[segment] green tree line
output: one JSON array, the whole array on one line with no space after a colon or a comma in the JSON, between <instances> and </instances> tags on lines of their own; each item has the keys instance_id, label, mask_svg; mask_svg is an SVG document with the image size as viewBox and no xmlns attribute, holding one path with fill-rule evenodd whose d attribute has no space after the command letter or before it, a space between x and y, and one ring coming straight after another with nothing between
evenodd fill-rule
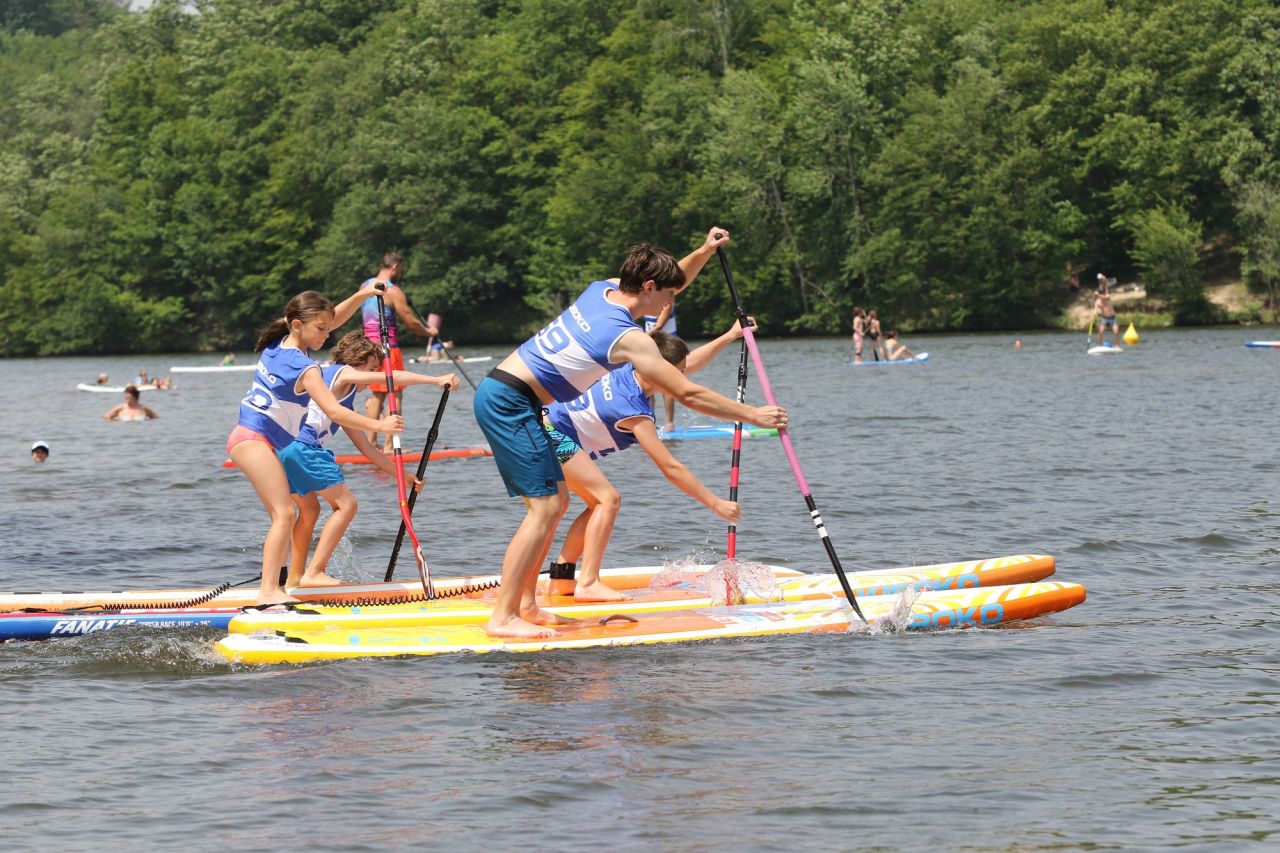
<instances>
[{"instance_id":1,"label":"green tree line","mask_svg":"<svg viewBox=\"0 0 1280 853\"><path fill-rule=\"evenodd\" d=\"M0 7L0 355L243 348L294 292L309 288L342 298L392 249L408 259L403 285L418 309L444 314L449 335L472 342L514 339L536 327L591 279L613 274L627 244L648 239L682 253L714 222L732 230L734 267L749 307L773 333L845 332L853 305L872 307L900 329L995 329L1044 325L1063 308L1071 273L1142 275L1150 292L1166 295L1183 323L1207 316L1196 265L1206 245L1227 247L1253 289L1280 299L1280 10L1272 0L258 0L161 0L138 12L121 0L10 0ZM679 300L682 333L718 331L729 314L724 287L709 281Z\"/></svg>"}]
</instances>

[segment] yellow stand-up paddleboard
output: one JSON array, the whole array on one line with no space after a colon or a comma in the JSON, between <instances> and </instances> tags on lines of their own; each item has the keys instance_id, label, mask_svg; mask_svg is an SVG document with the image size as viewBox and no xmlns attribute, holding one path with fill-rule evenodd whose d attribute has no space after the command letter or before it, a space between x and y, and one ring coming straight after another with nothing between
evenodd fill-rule
<instances>
[{"instance_id":1,"label":"yellow stand-up paddleboard","mask_svg":"<svg viewBox=\"0 0 1280 853\"><path fill-rule=\"evenodd\" d=\"M847 631L854 617L847 603L832 599L788 603L738 606L626 616L619 614L555 629L553 637L536 639L504 639L491 637L478 625L458 625L285 632L278 634L231 634L216 645L229 661L255 664L300 663L344 658L503 651L520 652L676 642L778 634ZM924 630L992 626L1067 609L1085 601L1085 588L1077 584L1047 581L1038 583L919 593L905 619L908 630ZM858 601L869 622L893 618L898 596L874 596Z\"/></svg>"},{"instance_id":2,"label":"yellow stand-up paddleboard","mask_svg":"<svg viewBox=\"0 0 1280 853\"><path fill-rule=\"evenodd\" d=\"M305 604L294 610L275 612L245 612L230 622L229 633L252 633L256 631L302 630L459 624L483 624L489 619L496 590L469 598L448 598L409 604L347 607ZM910 587L922 590L961 589L1029 582L1043 579L1054 573L1055 561L1051 556L1029 554L891 570L854 572L846 575L857 597L892 594ZM689 582L659 589L639 589L622 602L578 603L570 596L539 596L541 606L554 613L574 618L607 616L616 613L646 613L709 607L715 604L709 594ZM791 575L776 576L777 590L783 601L844 597L842 589L835 574ZM743 590L744 599L728 602L735 604L767 603L749 590ZM720 604L729 596L720 595Z\"/></svg>"}]
</instances>

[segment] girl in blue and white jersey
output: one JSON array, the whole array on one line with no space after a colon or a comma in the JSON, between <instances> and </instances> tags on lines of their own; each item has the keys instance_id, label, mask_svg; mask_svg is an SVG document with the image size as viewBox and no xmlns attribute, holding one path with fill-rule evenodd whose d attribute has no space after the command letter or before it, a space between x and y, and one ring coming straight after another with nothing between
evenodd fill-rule
<instances>
[{"instance_id":1,"label":"girl in blue and white jersey","mask_svg":"<svg viewBox=\"0 0 1280 853\"><path fill-rule=\"evenodd\" d=\"M253 383L241 404L238 423L228 438L227 451L233 462L247 475L272 522L263 545L262 579L256 603L260 607L296 601L281 588L279 572L288 551L294 515L286 475L276 452L288 446L301 430L308 407L313 398L324 413L343 426L391 434L403 431L403 420L397 415L378 420L359 415L339 404L324 381L319 367L309 353L324 346L331 330L349 319L368 293L356 293L336 307L320 293L308 291L296 295L287 305L284 316L273 321L260 335L255 350L261 353Z\"/></svg>"},{"instance_id":2,"label":"girl in blue and white jersey","mask_svg":"<svg viewBox=\"0 0 1280 853\"><path fill-rule=\"evenodd\" d=\"M326 573L328 560L358 511L358 502L348 486L333 452L324 445L341 428L313 399L308 407L304 423L297 438L278 454L285 471L298 516L293 525L290 565L286 586L334 586L342 582ZM330 353L332 363L321 368L322 379L341 406L353 411L355 394L375 382L385 382L380 347L368 339L363 331L352 331L339 340ZM395 475L394 460L377 449L362 430L342 427L356 448L377 467L389 474ZM456 374L437 376L397 370L392 373L395 386L430 384L455 390L459 384ZM318 495L324 497L334 511L323 527L312 560L307 563L307 555L320 510ZM422 481L411 473L405 476L415 490L421 491Z\"/></svg>"}]
</instances>

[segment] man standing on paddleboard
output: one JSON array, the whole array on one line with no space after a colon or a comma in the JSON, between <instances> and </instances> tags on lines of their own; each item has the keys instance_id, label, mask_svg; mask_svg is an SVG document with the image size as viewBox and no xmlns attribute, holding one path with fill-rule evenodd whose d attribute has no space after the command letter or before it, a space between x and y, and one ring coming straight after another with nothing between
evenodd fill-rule
<instances>
[{"instance_id":1,"label":"man standing on paddleboard","mask_svg":"<svg viewBox=\"0 0 1280 853\"><path fill-rule=\"evenodd\" d=\"M638 327L637 320L647 314L658 315L693 279L729 236L722 228L711 228L702 246L679 262L668 252L650 244L640 244L629 249L617 279L592 282L570 307L506 358L480 384L474 396L474 415L489 442L509 495L521 497L527 512L505 551L499 595L486 629L493 636L531 639L556 635L550 626L572 622L538 608L534 593L540 566L549 551L557 524L568 507L568 495L556 450L541 423L541 408L555 401L568 402L578 398L607 373L630 363L656 387L695 411L726 420L742 420L768 429L787 426L786 410L776 406L753 407L738 403L692 382L661 356L656 343Z\"/></svg>"},{"instance_id":2,"label":"man standing on paddleboard","mask_svg":"<svg viewBox=\"0 0 1280 853\"><path fill-rule=\"evenodd\" d=\"M421 337L432 338L439 334L437 329L423 324L410 308L404 293L393 281L403 275L404 263L399 253L389 252L383 256L380 269L376 276L362 283L361 289L371 289L377 282L387 286L382 296L391 357L392 370L404 370L404 360L398 341L398 320L403 322L408 330ZM362 325L365 336L372 341L381 344L377 297L372 295L361 305ZM375 420L380 418L388 389L384 384L370 384L371 397L366 401L366 415ZM403 393L404 386L397 385L394 390L397 404L396 411L402 411ZM374 436L369 434L370 441L374 441Z\"/></svg>"}]
</instances>

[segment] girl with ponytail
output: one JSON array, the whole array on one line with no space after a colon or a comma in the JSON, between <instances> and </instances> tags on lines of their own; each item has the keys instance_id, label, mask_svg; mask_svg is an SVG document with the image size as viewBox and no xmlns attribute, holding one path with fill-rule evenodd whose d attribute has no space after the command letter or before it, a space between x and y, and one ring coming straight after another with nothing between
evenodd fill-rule
<instances>
[{"instance_id":1,"label":"girl with ponytail","mask_svg":"<svg viewBox=\"0 0 1280 853\"><path fill-rule=\"evenodd\" d=\"M313 290L297 294L285 308L284 316L273 321L260 333L255 350L261 353L252 387L240 405L239 421L226 443L228 455L249 479L271 520L263 548L262 579L255 606L262 608L296 601L281 588L280 571L288 556L294 513L287 477L276 453L290 444L300 431L312 400L332 421L351 429L393 434L403 431L403 419L394 414L378 420L357 414L339 403L322 377L320 367L309 354L323 347L331 331L346 322L368 295L367 291L357 292L336 307L326 298Z\"/></svg>"}]
</instances>

